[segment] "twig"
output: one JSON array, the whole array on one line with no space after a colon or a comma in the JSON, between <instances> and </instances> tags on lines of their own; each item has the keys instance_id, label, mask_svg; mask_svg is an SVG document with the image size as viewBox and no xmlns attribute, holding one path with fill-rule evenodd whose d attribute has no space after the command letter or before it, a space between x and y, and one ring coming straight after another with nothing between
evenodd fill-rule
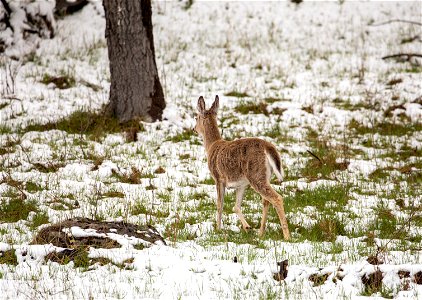
<instances>
[{"instance_id":1,"label":"twig","mask_svg":"<svg viewBox=\"0 0 422 300\"><path fill-rule=\"evenodd\" d=\"M23 199L23 200L27 198L27 196L25 192L22 187L22 182L15 180L12 178L10 170L7 170L6 176L1 179L0 184L5 183L10 186L15 188L19 191L21 195L21 199Z\"/></svg>"},{"instance_id":2,"label":"twig","mask_svg":"<svg viewBox=\"0 0 422 300\"><path fill-rule=\"evenodd\" d=\"M323 161L316 155L309 150L307 150L307 152L317 159L319 162L323 163Z\"/></svg>"},{"instance_id":3,"label":"twig","mask_svg":"<svg viewBox=\"0 0 422 300\"><path fill-rule=\"evenodd\" d=\"M6 23L6 28L10 28L14 33L14 29L10 22L10 17L12 13L12 9L11 11L9 4L5 1L7 0L0 0L6 12L6 17L4 19L5 25Z\"/></svg>"},{"instance_id":4,"label":"twig","mask_svg":"<svg viewBox=\"0 0 422 300\"><path fill-rule=\"evenodd\" d=\"M396 54L388 55L381 58L384 60L392 58L396 58L404 56L407 57L407 61L408 60L412 57L422 57L422 54L412 53L400 53Z\"/></svg>"},{"instance_id":5,"label":"twig","mask_svg":"<svg viewBox=\"0 0 422 300\"><path fill-rule=\"evenodd\" d=\"M9 4L5 1L7 0L1 0L1 4L2 3L5 10L8 16L6 17L10 17L10 16L12 12L12 9L11 11Z\"/></svg>"},{"instance_id":6,"label":"twig","mask_svg":"<svg viewBox=\"0 0 422 300\"><path fill-rule=\"evenodd\" d=\"M6 95L1 98L3 98L9 100L13 100L22 101L22 99L12 95Z\"/></svg>"},{"instance_id":7,"label":"twig","mask_svg":"<svg viewBox=\"0 0 422 300\"><path fill-rule=\"evenodd\" d=\"M379 23L369 25L372 26L379 26L388 24L393 23L399 22L402 23L406 23L416 25L422 26L422 23L414 21L408 20L397 19L393 19L391 20L386 21Z\"/></svg>"}]
</instances>

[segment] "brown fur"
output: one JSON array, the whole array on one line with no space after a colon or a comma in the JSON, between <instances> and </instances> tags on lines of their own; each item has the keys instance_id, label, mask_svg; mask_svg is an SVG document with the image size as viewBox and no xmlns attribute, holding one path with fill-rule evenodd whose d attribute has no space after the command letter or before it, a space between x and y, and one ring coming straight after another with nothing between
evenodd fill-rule
<instances>
[{"instance_id":1,"label":"brown fur","mask_svg":"<svg viewBox=\"0 0 422 300\"><path fill-rule=\"evenodd\" d=\"M251 229L241 212L241 203L245 189L249 185L262 196L263 202L263 215L260 230L260 235L264 234L269 204L270 203L274 206L278 214L282 227L283 234L285 239L289 239L290 236L284 211L283 203L283 199L270 185L270 178L273 170L280 179L282 173L280 157L275 147L270 143L264 140L256 138L245 138L232 141L227 141L222 139L217 125L217 114L219 102L218 95L209 111L205 109L205 102L201 96L198 101L198 113L195 129L203 138L208 160L208 166L217 186L217 229L221 229L221 218L224 195L226 187L232 187L236 188L236 204L233 209L238 215L244 229Z\"/></svg>"}]
</instances>

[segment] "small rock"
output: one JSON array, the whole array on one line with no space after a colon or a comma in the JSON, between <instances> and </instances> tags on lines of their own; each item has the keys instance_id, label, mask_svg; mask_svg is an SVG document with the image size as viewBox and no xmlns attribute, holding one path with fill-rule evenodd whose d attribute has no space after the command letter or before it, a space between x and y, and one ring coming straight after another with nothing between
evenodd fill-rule
<instances>
[{"instance_id":1,"label":"small rock","mask_svg":"<svg viewBox=\"0 0 422 300\"><path fill-rule=\"evenodd\" d=\"M422 271L417 272L414 276L414 279L415 283L420 284L422 284Z\"/></svg>"},{"instance_id":2,"label":"small rock","mask_svg":"<svg viewBox=\"0 0 422 300\"><path fill-rule=\"evenodd\" d=\"M161 174L166 172L164 168L160 166L161 167L159 167L153 172L156 174Z\"/></svg>"},{"instance_id":3,"label":"small rock","mask_svg":"<svg viewBox=\"0 0 422 300\"><path fill-rule=\"evenodd\" d=\"M273 276L274 279L278 281L284 280L287 277L288 273L288 261L286 258L286 260L279 262L277 262L277 266L281 267L280 268L280 270L278 273L274 273Z\"/></svg>"},{"instance_id":4,"label":"small rock","mask_svg":"<svg viewBox=\"0 0 422 300\"><path fill-rule=\"evenodd\" d=\"M410 277L410 272L405 270L401 270L399 271L398 272L399 278L401 279Z\"/></svg>"},{"instance_id":5,"label":"small rock","mask_svg":"<svg viewBox=\"0 0 422 300\"><path fill-rule=\"evenodd\" d=\"M361 279L363 284L365 285L365 290L374 293L381 291L382 285L383 273L379 270L377 270L377 271L368 275L367 274L363 275Z\"/></svg>"}]
</instances>

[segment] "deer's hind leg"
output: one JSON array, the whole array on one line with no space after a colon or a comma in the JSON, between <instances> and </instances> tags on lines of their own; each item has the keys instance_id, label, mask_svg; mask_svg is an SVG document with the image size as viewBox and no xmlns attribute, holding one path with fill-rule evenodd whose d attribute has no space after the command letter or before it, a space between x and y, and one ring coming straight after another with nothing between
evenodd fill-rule
<instances>
[{"instance_id":1,"label":"deer's hind leg","mask_svg":"<svg viewBox=\"0 0 422 300\"><path fill-rule=\"evenodd\" d=\"M217 230L221 230L223 205L224 200L225 190L225 184L222 182L218 181L216 182L217 192L217 199L216 203L217 209L217 213L216 217L217 227L216 225Z\"/></svg>"},{"instance_id":2,"label":"deer's hind leg","mask_svg":"<svg viewBox=\"0 0 422 300\"><path fill-rule=\"evenodd\" d=\"M261 224L259 232L259 236L263 236L265 231L268 214L269 206L270 202L262 198L263 206L263 211L262 215Z\"/></svg>"},{"instance_id":3,"label":"deer's hind leg","mask_svg":"<svg viewBox=\"0 0 422 300\"><path fill-rule=\"evenodd\" d=\"M272 197L266 198L274 207L275 208L279 218L281 224L283 235L285 240L289 240L290 238L290 232L289 232L287 220L285 214L284 207L284 203L283 199L278 193L273 190L273 194L274 194Z\"/></svg>"},{"instance_id":4,"label":"deer's hind leg","mask_svg":"<svg viewBox=\"0 0 422 300\"><path fill-rule=\"evenodd\" d=\"M241 211L241 205L243 198L244 193L247 186L248 185L244 185L239 187L236 189L236 202L234 208L233 206L233 211L236 213L240 220L243 228L246 232L247 231L251 229L251 227L247 222L242 212Z\"/></svg>"},{"instance_id":5,"label":"deer's hind leg","mask_svg":"<svg viewBox=\"0 0 422 300\"><path fill-rule=\"evenodd\" d=\"M286 240L290 239L290 232L289 232L287 220L285 215L283 198L273 189L268 181L264 178L261 180L255 180L250 182L253 189L261 195L263 199L267 201L273 205L278 215L281 225L284 238ZM268 208L265 208L265 203L264 205L263 213L268 213ZM263 234L265 230L265 226L263 227L261 222L261 229ZM265 220L266 222L267 215L265 215ZM264 220L264 214L263 216L263 222Z\"/></svg>"}]
</instances>

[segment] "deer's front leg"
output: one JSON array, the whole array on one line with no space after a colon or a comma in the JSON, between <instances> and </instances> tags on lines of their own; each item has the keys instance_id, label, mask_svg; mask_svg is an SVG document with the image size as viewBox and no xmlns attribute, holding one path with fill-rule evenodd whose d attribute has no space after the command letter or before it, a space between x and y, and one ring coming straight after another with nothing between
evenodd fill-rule
<instances>
[{"instance_id":1,"label":"deer's front leg","mask_svg":"<svg viewBox=\"0 0 422 300\"><path fill-rule=\"evenodd\" d=\"M217 226L217 230L220 230L221 228L221 223L223 207L224 198L225 190L225 186L223 182L218 182L217 180L216 184L217 190L217 203L216 201L217 207L217 214L216 218Z\"/></svg>"}]
</instances>

